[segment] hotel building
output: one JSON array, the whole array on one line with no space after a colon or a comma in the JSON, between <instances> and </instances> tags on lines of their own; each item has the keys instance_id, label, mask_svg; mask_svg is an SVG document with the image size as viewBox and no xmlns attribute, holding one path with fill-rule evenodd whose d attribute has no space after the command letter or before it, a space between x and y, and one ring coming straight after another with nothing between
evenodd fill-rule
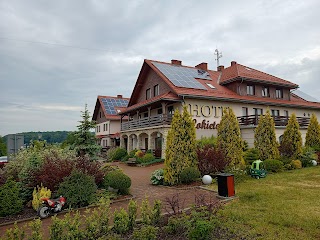
<instances>
[{"instance_id":1,"label":"hotel building","mask_svg":"<svg viewBox=\"0 0 320 240\"><path fill-rule=\"evenodd\" d=\"M240 126L242 138L248 142L249 146L253 148L254 136L254 131L258 123L259 115L264 114L268 108L274 118L277 138L280 141L289 117L294 112L298 119L303 140L304 141L311 113L315 113L320 120L320 103L315 99L297 90L298 85L291 82L232 61L230 67L219 66L217 70L209 70L207 63L200 63L194 67L184 66L180 60L173 60L169 63L149 60L144 61L127 107L118 108L120 123L119 127L120 135L120 146L128 150L136 149L151 149L157 157L165 158L166 139L173 115L175 109L182 110L183 104L187 106L195 124L197 138L206 137L217 134L217 127L221 119L223 107L231 107L237 116Z\"/></svg>"}]
</instances>

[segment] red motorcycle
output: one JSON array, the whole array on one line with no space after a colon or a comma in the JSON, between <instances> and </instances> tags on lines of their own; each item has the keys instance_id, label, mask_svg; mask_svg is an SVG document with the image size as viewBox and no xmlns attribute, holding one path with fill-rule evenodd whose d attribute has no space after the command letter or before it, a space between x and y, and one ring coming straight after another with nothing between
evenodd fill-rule
<instances>
[{"instance_id":1,"label":"red motorcycle","mask_svg":"<svg viewBox=\"0 0 320 240\"><path fill-rule=\"evenodd\" d=\"M41 197L42 202L42 206L39 207L37 212L39 217L42 219L47 217L54 213L60 212L65 204L66 202L66 198L62 196L60 196L60 197L56 199L42 198Z\"/></svg>"}]
</instances>

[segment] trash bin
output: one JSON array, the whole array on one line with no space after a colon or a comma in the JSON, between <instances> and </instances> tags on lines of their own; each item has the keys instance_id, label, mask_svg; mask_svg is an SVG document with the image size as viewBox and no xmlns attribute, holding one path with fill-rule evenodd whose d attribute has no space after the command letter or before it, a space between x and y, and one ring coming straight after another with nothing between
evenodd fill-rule
<instances>
[{"instance_id":1,"label":"trash bin","mask_svg":"<svg viewBox=\"0 0 320 240\"><path fill-rule=\"evenodd\" d=\"M231 197L235 195L234 180L234 175L232 174L227 173L217 174L218 188L218 193L220 196L227 197Z\"/></svg>"}]
</instances>

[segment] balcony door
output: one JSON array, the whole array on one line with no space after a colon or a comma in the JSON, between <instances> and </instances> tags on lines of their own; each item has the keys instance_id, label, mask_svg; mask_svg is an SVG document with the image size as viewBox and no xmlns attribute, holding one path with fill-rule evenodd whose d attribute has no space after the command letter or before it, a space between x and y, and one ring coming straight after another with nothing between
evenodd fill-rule
<instances>
[{"instance_id":1,"label":"balcony door","mask_svg":"<svg viewBox=\"0 0 320 240\"><path fill-rule=\"evenodd\" d=\"M156 137L155 140L155 150L154 154L156 158L161 158L162 150L162 137Z\"/></svg>"}]
</instances>

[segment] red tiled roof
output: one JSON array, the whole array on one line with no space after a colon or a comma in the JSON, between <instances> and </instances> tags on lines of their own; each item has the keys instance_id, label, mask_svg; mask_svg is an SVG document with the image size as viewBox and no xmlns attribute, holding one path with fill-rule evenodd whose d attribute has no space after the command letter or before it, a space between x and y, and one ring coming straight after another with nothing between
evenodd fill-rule
<instances>
[{"instance_id":1,"label":"red tiled roof","mask_svg":"<svg viewBox=\"0 0 320 240\"><path fill-rule=\"evenodd\" d=\"M259 81L275 85L282 85L287 86L291 88L298 88L298 85L291 82L274 76L255 69L236 63L234 63L234 64L227 68L222 70L222 76L220 80L220 84L224 85L225 84L233 81L237 79L238 78L247 78L252 80Z\"/></svg>"},{"instance_id":2,"label":"red tiled roof","mask_svg":"<svg viewBox=\"0 0 320 240\"><path fill-rule=\"evenodd\" d=\"M290 95L291 100L287 100L270 98L240 95L224 86L222 85L229 81L233 81L237 78L241 77L268 83L280 86L284 86L290 88L297 88L298 85L280 78L271 75L236 63L220 72L212 70L206 71L209 73L212 80L196 79L199 82L206 87L206 90L181 87L176 86L151 62L155 62L172 65L169 63L151 60L145 60L143 66L145 70L147 65L156 72L167 84L171 88L171 92L166 93L150 99L132 105L125 109L122 113L125 113L160 100L165 99L179 101L182 96L186 96L198 98L237 102L257 103L267 105L277 105L297 107L307 107L320 109L320 103L307 101L296 97L291 94ZM138 88L135 87L133 94L137 95ZM206 83L210 83L215 89L210 88ZM183 66L181 67L194 68L196 67ZM142 77L142 75L137 79L141 81L140 77Z\"/></svg>"}]
</instances>

